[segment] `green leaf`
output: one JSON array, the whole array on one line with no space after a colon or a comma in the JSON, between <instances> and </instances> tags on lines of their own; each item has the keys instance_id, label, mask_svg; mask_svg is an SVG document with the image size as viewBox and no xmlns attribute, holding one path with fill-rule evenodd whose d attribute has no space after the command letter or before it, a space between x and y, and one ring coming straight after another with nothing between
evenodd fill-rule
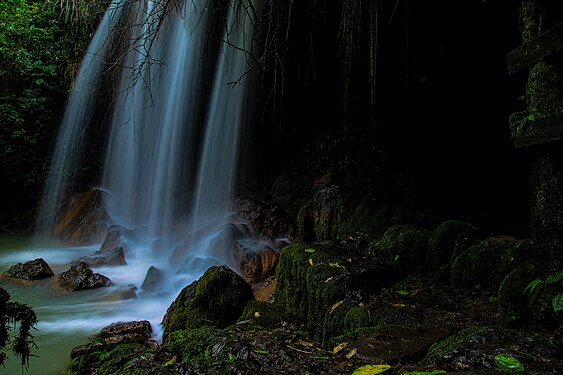
<instances>
[{"instance_id":1,"label":"green leaf","mask_svg":"<svg viewBox=\"0 0 563 375\"><path fill-rule=\"evenodd\" d=\"M410 293L406 290L398 290L397 293L402 296L408 296Z\"/></svg>"},{"instance_id":2,"label":"green leaf","mask_svg":"<svg viewBox=\"0 0 563 375\"><path fill-rule=\"evenodd\" d=\"M528 294L530 297L536 290L536 288L541 285L543 281L541 279L537 278L533 280L526 286L526 287L523 292Z\"/></svg>"},{"instance_id":3,"label":"green leaf","mask_svg":"<svg viewBox=\"0 0 563 375\"><path fill-rule=\"evenodd\" d=\"M308 253L312 253L316 252L316 250L312 248L308 248L308 249L303 250Z\"/></svg>"},{"instance_id":4,"label":"green leaf","mask_svg":"<svg viewBox=\"0 0 563 375\"><path fill-rule=\"evenodd\" d=\"M507 372L511 373L516 372L524 372L524 368L522 364L518 360L511 356L504 354L500 354L495 357L495 363L503 372Z\"/></svg>"},{"instance_id":5,"label":"green leaf","mask_svg":"<svg viewBox=\"0 0 563 375\"><path fill-rule=\"evenodd\" d=\"M370 365L366 365L358 368L354 371L352 375L372 375L379 374L386 371L391 368L391 366L386 364L372 365L371 363Z\"/></svg>"},{"instance_id":6,"label":"green leaf","mask_svg":"<svg viewBox=\"0 0 563 375\"><path fill-rule=\"evenodd\" d=\"M535 115L533 114L531 114L527 116L527 120L530 121L534 121L535 119Z\"/></svg>"},{"instance_id":7,"label":"green leaf","mask_svg":"<svg viewBox=\"0 0 563 375\"><path fill-rule=\"evenodd\" d=\"M258 354L269 354L269 351L265 350L255 349L254 352Z\"/></svg>"},{"instance_id":8,"label":"green leaf","mask_svg":"<svg viewBox=\"0 0 563 375\"><path fill-rule=\"evenodd\" d=\"M332 267L340 268L344 268L343 266L336 262L337 263L329 263L329 266Z\"/></svg>"},{"instance_id":9,"label":"green leaf","mask_svg":"<svg viewBox=\"0 0 563 375\"><path fill-rule=\"evenodd\" d=\"M562 310L563 310L563 294L557 294L557 295L553 297L552 304L553 308L556 313Z\"/></svg>"},{"instance_id":10,"label":"green leaf","mask_svg":"<svg viewBox=\"0 0 563 375\"><path fill-rule=\"evenodd\" d=\"M557 282L563 279L563 270L561 270L561 271L546 278L545 283L548 284L552 284Z\"/></svg>"}]
</instances>

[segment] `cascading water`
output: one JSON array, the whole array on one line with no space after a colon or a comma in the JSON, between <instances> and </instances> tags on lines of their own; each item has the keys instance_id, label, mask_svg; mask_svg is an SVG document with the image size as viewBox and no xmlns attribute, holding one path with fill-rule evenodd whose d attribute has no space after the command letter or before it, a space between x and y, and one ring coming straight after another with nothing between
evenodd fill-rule
<instances>
[{"instance_id":1,"label":"cascading water","mask_svg":"<svg viewBox=\"0 0 563 375\"><path fill-rule=\"evenodd\" d=\"M114 287L71 293L72 297L54 297L43 290L47 284L38 284L37 300L31 304L39 313L39 330L44 333L61 332L90 335L111 322L145 319L151 322L156 332L166 309L182 287L200 276L210 264L231 263L231 234L227 225L231 214L241 135L248 121L248 111L252 89L251 70L254 28L257 20L258 3L244 0L230 2L224 9L211 8L213 1L113 0L91 44L76 82L62 123L49 177L45 187L39 226L42 231L52 232L58 212L71 195L80 169L84 166L86 138L98 124L93 119L99 117L100 103L111 103L111 119L103 133L108 135L101 187L109 225L116 224L135 231L136 238L127 245L126 266L104 266L93 269L113 279ZM28 252L17 252L20 258L43 257L57 273L68 269L69 260L85 255L100 247L96 246L60 249L36 248ZM139 289L150 265L162 269L167 278L159 292L146 292ZM114 93L110 100L99 93L106 88L109 73ZM137 287L137 299L114 298L132 289L132 284Z\"/></svg>"}]
</instances>

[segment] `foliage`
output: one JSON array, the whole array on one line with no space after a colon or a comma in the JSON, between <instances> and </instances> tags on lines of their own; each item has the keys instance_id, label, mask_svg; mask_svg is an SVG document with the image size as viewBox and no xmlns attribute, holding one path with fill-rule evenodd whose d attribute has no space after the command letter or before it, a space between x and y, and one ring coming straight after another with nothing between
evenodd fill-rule
<instances>
[{"instance_id":1,"label":"foliage","mask_svg":"<svg viewBox=\"0 0 563 375\"><path fill-rule=\"evenodd\" d=\"M511 373L516 372L524 372L524 368L518 360L511 356L504 354L498 354L495 358L495 363L503 372L507 372Z\"/></svg>"},{"instance_id":2,"label":"foliage","mask_svg":"<svg viewBox=\"0 0 563 375\"><path fill-rule=\"evenodd\" d=\"M55 9L35 0L8 0L0 2L0 70L0 173L10 192L25 193L37 192L43 180L50 143L59 118L64 97L64 83L59 72L59 67L66 57L59 41L61 37L61 26Z\"/></svg>"},{"instance_id":3,"label":"foliage","mask_svg":"<svg viewBox=\"0 0 563 375\"><path fill-rule=\"evenodd\" d=\"M11 351L15 356L20 358L22 367L29 368L29 360L32 354L31 349L36 346L33 340L33 336L30 331L37 324L37 318L32 308L25 304L13 301L10 301L10 296L8 292L0 286L0 350L3 350L10 341L11 344ZM10 340L10 330L19 322L19 332ZM2 351L0 351L0 365L3 365L5 360L7 359L7 355Z\"/></svg>"}]
</instances>

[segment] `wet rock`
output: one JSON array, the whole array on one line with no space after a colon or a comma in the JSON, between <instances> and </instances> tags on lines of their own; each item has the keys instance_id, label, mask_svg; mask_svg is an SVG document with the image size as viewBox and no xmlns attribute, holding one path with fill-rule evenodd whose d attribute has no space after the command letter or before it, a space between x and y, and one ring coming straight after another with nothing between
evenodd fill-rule
<instances>
[{"instance_id":1,"label":"wet rock","mask_svg":"<svg viewBox=\"0 0 563 375\"><path fill-rule=\"evenodd\" d=\"M453 255L456 242L457 239L460 234L464 234L464 236L478 236L478 229L470 224L459 220L447 220L435 229L430 238L428 248L428 266L432 268L437 268L450 262Z\"/></svg>"},{"instance_id":2,"label":"wet rock","mask_svg":"<svg viewBox=\"0 0 563 375\"><path fill-rule=\"evenodd\" d=\"M321 188L317 191L312 199L301 208L298 215L298 236L303 240L314 240L318 241L329 240L333 238L331 230L332 225L335 218L335 211L340 195L340 189L337 185L332 185Z\"/></svg>"},{"instance_id":3,"label":"wet rock","mask_svg":"<svg viewBox=\"0 0 563 375\"><path fill-rule=\"evenodd\" d=\"M244 279L228 268L223 266L217 266L209 268L201 278L183 289L168 309L163 320L165 334L170 331L195 328L207 325L213 325L219 327L224 327L236 321L242 312L247 302L254 299L251 288Z\"/></svg>"},{"instance_id":4,"label":"wet rock","mask_svg":"<svg viewBox=\"0 0 563 375\"><path fill-rule=\"evenodd\" d=\"M249 200L240 199L235 202L235 209L236 213L235 218L238 222L243 222L248 223L253 230L253 237L262 240L269 240L278 237L282 237L293 238L293 229L289 222L287 215L278 205L263 204Z\"/></svg>"},{"instance_id":5,"label":"wet rock","mask_svg":"<svg viewBox=\"0 0 563 375\"><path fill-rule=\"evenodd\" d=\"M434 365L446 371L469 371L485 369L496 369L495 356L501 354L510 355L519 361L523 366L526 373L556 374L563 370L562 361L553 357L549 351L549 338L546 334L535 332L518 331L498 326L491 326L487 327L474 327L463 330L431 346L421 364Z\"/></svg>"},{"instance_id":6,"label":"wet rock","mask_svg":"<svg viewBox=\"0 0 563 375\"><path fill-rule=\"evenodd\" d=\"M12 278L19 279L25 282L46 278L54 276L54 274L50 267L45 260L41 258L40 258L23 263L18 263L10 268L9 270L3 273L3 276Z\"/></svg>"},{"instance_id":7,"label":"wet rock","mask_svg":"<svg viewBox=\"0 0 563 375\"><path fill-rule=\"evenodd\" d=\"M369 363L411 363L416 362L423 358L428 348L434 343L447 337L449 332L446 330L438 328L424 328L395 326L374 328L369 332L361 333L348 336L345 338L351 347L357 348L357 355L359 359L367 361Z\"/></svg>"},{"instance_id":8,"label":"wet rock","mask_svg":"<svg viewBox=\"0 0 563 375\"><path fill-rule=\"evenodd\" d=\"M142 321L122 322L114 323L103 328L96 336L96 337L104 339L107 345L128 344L136 343L149 346L154 344L154 341L151 339L152 331L151 325L149 321L144 320Z\"/></svg>"},{"instance_id":9,"label":"wet rock","mask_svg":"<svg viewBox=\"0 0 563 375\"><path fill-rule=\"evenodd\" d=\"M101 253L105 252L110 251L118 247L123 247L124 251L127 252L129 248L131 242L134 242L136 240L136 236L135 232L129 229L123 227L119 225L111 225L108 229L104 240L99 251Z\"/></svg>"},{"instance_id":10,"label":"wet rock","mask_svg":"<svg viewBox=\"0 0 563 375\"><path fill-rule=\"evenodd\" d=\"M266 243L250 240L241 240L233 242L233 250L234 264L248 282L256 282L264 280L275 272L279 257L279 253L270 248Z\"/></svg>"},{"instance_id":11,"label":"wet rock","mask_svg":"<svg viewBox=\"0 0 563 375\"><path fill-rule=\"evenodd\" d=\"M92 244L101 241L107 228L104 220L106 215L102 202L102 192L98 189L93 189L86 192L77 194L72 198L64 214L54 228L54 236L59 239L69 244L78 245Z\"/></svg>"},{"instance_id":12,"label":"wet rock","mask_svg":"<svg viewBox=\"0 0 563 375\"><path fill-rule=\"evenodd\" d=\"M531 240L520 240L513 237L505 236L496 236L477 242L467 250L455 258L452 265L451 272L451 283L455 287L473 288L477 286L482 289L498 288L503 279L513 270L533 257L532 244Z\"/></svg>"},{"instance_id":13,"label":"wet rock","mask_svg":"<svg viewBox=\"0 0 563 375\"><path fill-rule=\"evenodd\" d=\"M108 266L121 265L126 265L125 255L123 247L119 246L110 250L104 251L97 251L93 254L88 256L82 257L72 263L75 264L82 262L86 263L90 267Z\"/></svg>"},{"instance_id":14,"label":"wet rock","mask_svg":"<svg viewBox=\"0 0 563 375\"><path fill-rule=\"evenodd\" d=\"M145 278L141 287L142 290L146 292L153 292L158 291L161 287L165 279L165 275L163 271L153 266L151 266L147 271Z\"/></svg>"},{"instance_id":15,"label":"wet rock","mask_svg":"<svg viewBox=\"0 0 563 375\"><path fill-rule=\"evenodd\" d=\"M77 291L109 286L111 285L111 280L105 276L98 273L94 273L85 262L79 262L78 264L74 265L68 270L60 274L58 278L60 286L70 291Z\"/></svg>"},{"instance_id":16,"label":"wet rock","mask_svg":"<svg viewBox=\"0 0 563 375\"><path fill-rule=\"evenodd\" d=\"M386 231L381 240L373 242L370 246L369 252L374 255L385 259L390 263L396 265L406 273L413 270L424 262L426 258L428 250L428 243L432 232L425 228L421 228L410 225L396 225L391 227Z\"/></svg>"}]
</instances>

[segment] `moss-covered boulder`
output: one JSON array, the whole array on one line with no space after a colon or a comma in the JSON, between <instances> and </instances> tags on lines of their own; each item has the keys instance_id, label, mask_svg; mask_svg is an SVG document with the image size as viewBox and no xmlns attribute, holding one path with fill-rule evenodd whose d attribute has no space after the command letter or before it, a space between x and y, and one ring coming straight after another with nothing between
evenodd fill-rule
<instances>
[{"instance_id":1,"label":"moss-covered boulder","mask_svg":"<svg viewBox=\"0 0 563 375\"><path fill-rule=\"evenodd\" d=\"M454 371L465 370L475 374L479 370L495 368L501 373L500 369L495 362L496 355L509 355L519 361L523 366L525 371L532 366L541 373L557 373L561 364L549 353L549 335L543 334L512 330L499 326L492 326L488 327L474 327L463 330L431 346L421 364L427 366L431 365L449 372Z\"/></svg>"},{"instance_id":2,"label":"moss-covered boulder","mask_svg":"<svg viewBox=\"0 0 563 375\"><path fill-rule=\"evenodd\" d=\"M456 257L452 265L451 274L451 280L454 287L489 289L496 290L504 278L515 268L524 263L532 258L533 250L533 243L529 240L519 240L513 237L501 236L489 238L476 243L463 253Z\"/></svg>"},{"instance_id":3,"label":"moss-covered boulder","mask_svg":"<svg viewBox=\"0 0 563 375\"><path fill-rule=\"evenodd\" d=\"M529 283L534 280L535 270L534 264L532 262L528 262L512 270L502 281L498 290L499 310L504 318L511 322L518 321L527 314L529 297L525 290Z\"/></svg>"},{"instance_id":4,"label":"moss-covered boulder","mask_svg":"<svg viewBox=\"0 0 563 375\"><path fill-rule=\"evenodd\" d=\"M359 303L352 291L365 291L375 292L397 281L399 274L394 266L378 263L376 259L346 252L338 242L293 244L282 250L276 274L277 282L277 289L274 297L289 321L303 325L309 332L311 337L324 343L331 337L343 334L346 330L345 319L350 308ZM349 325L358 325L362 319L350 315L348 319Z\"/></svg>"},{"instance_id":5,"label":"moss-covered boulder","mask_svg":"<svg viewBox=\"0 0 563 375\"><path fill-rule=\"evenodd\" d=\"M73 348L68 369L68 374L85 374L94 373L104 375L122 373L126 369L127 373L143 375L144 374L171 374L155 361L155 351L156 343L152 338L152 329L149 321L135 321L114 323L105 327L97 334L92 337L83 345Z\"/></svg>"},{"instance_id":6,"label":"moss-covered boulder","mask_svg":"<svg viewBox=\"0 0 563 375\"><path fill-rule=\"evenodd\" d=\"M390 263L395 264L402 270L404 274L407 274L425 261L428 249L428 243L432 233L430 230L409 225L395 225L388 229L381 240L373 242L370 246L370 252L372 255L386 259Z\"/></svg>"},{"instance_id":7,"label":"moss-covered boulder","mask_svg":"<svg viewBox=\"0 0 563 375\"><path fill-rule=\"evenodd\" d=\"M286 320L284 316L284 310L281 304L262 301L252 300L246 306L239 320L241 322L249 323L251 327L270 329L280 327Z\"/></svg>"},{"instance_id":8,"label":"moss-covered boulder","mask_svg":"<svg viewBox=\"0 0 563 375\"><path fill-rule=\"evenodd\" d=\"M428 246L428 254L427 263L430 268L435 269L449 263L454 253L456 242L459 236L463 234L464 237L473 237L478 235L478 229L472 225L463 221L455 220L447 220L435 229L430 238Z\"/></svg>"},{"instance_id":9,"label":"moss-covered boulder","mask_svg":"<svg viewBox=\"0 0 563 375\"><path fill-rule=\"evenodd\" d=\"M235 322L239 317L247 303L254 298L251 288L244 279L228 268L223 266L216 266L208 269L201 278L183 289L168 309L163 320L164 334L170 331L191 329L211 325L219 327L224 327Z\"/></svg>"}]
</instances>

